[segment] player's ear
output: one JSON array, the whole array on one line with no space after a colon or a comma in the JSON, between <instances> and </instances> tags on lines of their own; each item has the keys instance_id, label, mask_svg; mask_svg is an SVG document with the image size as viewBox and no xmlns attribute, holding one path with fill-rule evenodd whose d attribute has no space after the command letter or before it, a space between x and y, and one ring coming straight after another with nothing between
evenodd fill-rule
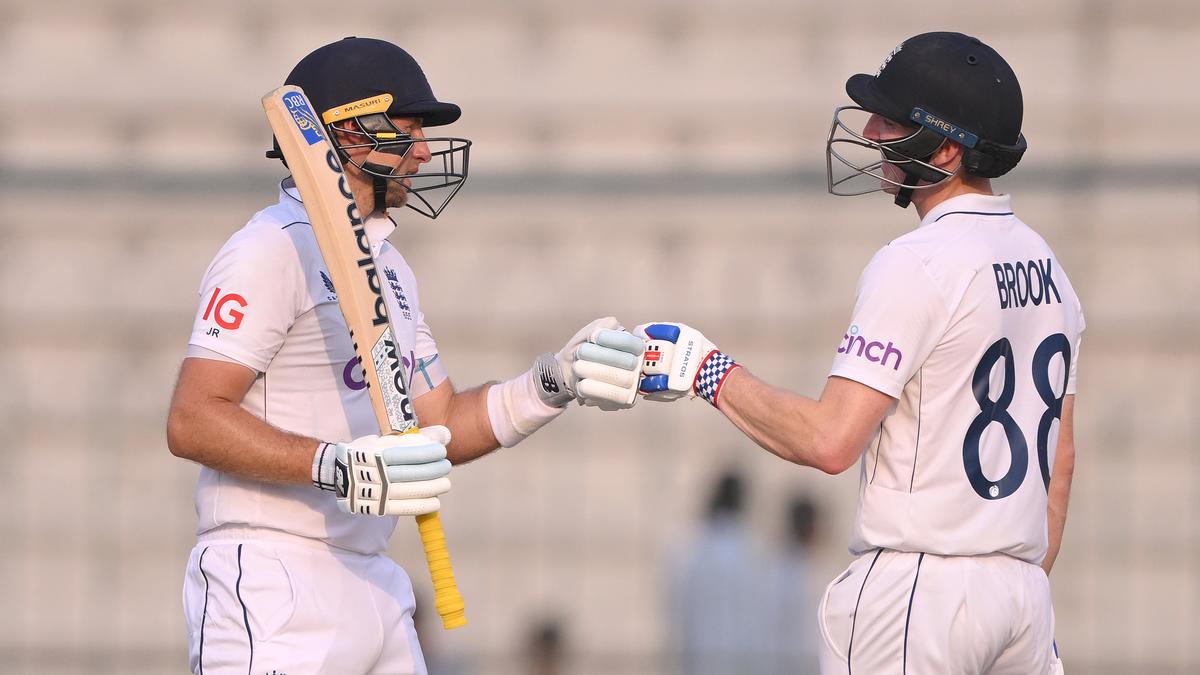
<instances>
[{"instance_id":1,"label":"player's ear","mask_svg":"<svg viewBox=\"0 0 1200 675\"><path fill-rule=\"evenodd\" d=\"M947 139L932 156L928 163L948 171L956 171L961 164L964 152L964 148L961 144Z\"/></svg>"},{"instance_id":2,"label":"player's ear","mask_svg":"<svg viewBox=\"0 0 1200 675\"><path fill-rule=\"evenodd\" d=\"M339 146L353 143L351 132L355 130L353 128L347 129L350 125L345 121L339 122L328 125L332 131L333 139L337 142Z\"/></svg>"}]
</instances>

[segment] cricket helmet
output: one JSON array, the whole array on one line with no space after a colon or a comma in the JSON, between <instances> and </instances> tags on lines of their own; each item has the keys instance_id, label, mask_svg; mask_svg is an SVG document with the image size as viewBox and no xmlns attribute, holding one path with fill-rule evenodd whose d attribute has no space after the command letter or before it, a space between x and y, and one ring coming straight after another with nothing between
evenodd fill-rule
<instances>
[{"instance_id":1,"label":"cricket helmet","mask_svg":"<svg viewBox=\"0 0 1200 675\"><path fill-rule=\"evenodd\" d=\"M457 192L467 177L470 141L464 138L428 136L419 140L428 145L432 158L429 166L412 175L393 175L392 163L378 153L403 156L415 145L411 136L395 126L391 117L420 118L423 128L446 125L458 120L461 114L459 106L436 98L421 67L409 53L395 44L380 39L348 37L321 47L304 57L288 75L285 84L297 86L304 90L344 163L350 163L372 177L376 206L383 204L388 182L406 179L412 184L404 189L410 194L407 206L431 218L436 218ZM361 160L353 160L347 151L361 146L372 150ZM436 205L429 199L431 191L442 194ZM350 135L354 142L338 141L338 135Z\"/></svg>"},{"instance_id":2,"label":"cricket helmet","mask_svg":"<svg viewBox=\"0 0 1200 675\"><path fill-rule=\"evenodd\" d=\"M1008 63L993 49L976 38L953 32L929 32L907 39L892 51L875 75L857 74L846 80L846 92L857 105L837 108L827 144L827 161L830 193L857 194L883 189L882 185L873 189L856 192L839 192L842 182L833 180L833 158L854 170L899 187L895 203L907 207L913 190L935 185L955 173L927 163L932 156L948 139L963 146L962 170L971 175L989 178L1001 176L1016 166L1028 146L1021 132L1023 104L1019 81ZM847 109L876 114L912 129L912 133L901 138L878 141L867 139L840 119ZM839 143L874 149L880 160L865 166L856 165L839 153ZM883 176L882 165L893 164L906 176L901 183Z\"/></svg>"}]
</instances>

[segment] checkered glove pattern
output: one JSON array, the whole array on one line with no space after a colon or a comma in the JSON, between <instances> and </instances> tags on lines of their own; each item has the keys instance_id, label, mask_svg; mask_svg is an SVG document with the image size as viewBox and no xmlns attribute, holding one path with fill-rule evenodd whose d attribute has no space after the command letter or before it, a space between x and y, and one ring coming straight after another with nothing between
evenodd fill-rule
<instances>
[{"instance_id":1,"label":"checkered glove pattern","mask_svg":"<svg viewBox=\"0 0 1200 675\"><path fill-rule=\"evenodd\" d=\"M716 407L721 389L729 373L739 366L731 357L717 350L713 350L704 361L697 375L694 387L696 394Z\"/></svg>"}]
</instances>

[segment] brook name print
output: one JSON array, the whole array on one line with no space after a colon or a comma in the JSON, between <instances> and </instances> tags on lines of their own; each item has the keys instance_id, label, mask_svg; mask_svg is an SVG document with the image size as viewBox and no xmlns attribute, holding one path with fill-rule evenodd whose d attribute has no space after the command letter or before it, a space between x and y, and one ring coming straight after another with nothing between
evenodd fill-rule
<instances>
[{"instance_id":1,"label":"brook name print","mask_svg":"<svg viewBox=\"0 0 1200 675\"><path fill-rule=\"evenodd\" d=\"M1051 257L1044 260L1031 260L1018 262L993 263L993 270L998 292L1000 309L1023 308L1029 305L1038 306L1055 302L1062 304L1061 297L1055 285Z\"/></svg>"}]
</instances>

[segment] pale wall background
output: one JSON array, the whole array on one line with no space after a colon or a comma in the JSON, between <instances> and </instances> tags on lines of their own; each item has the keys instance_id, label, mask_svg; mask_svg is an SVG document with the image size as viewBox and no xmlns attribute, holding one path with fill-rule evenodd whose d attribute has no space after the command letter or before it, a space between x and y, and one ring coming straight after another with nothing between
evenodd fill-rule
<instances>
[{"instance_id":1,"label":"pale wall background","mask_svg":"<svg viewBox=\"0 0 1200 675\"><path fill-rule=\"evenodd\" d=\"M942 3L933 12L889 2L833 3L771 0L385 3L247 2L171 3L131 0L26 3L0 2L0 420L4 440L0 521L0 673L166 673L186 670L179 587L195 521L190 498L197 467L169 456L162 433L168 397L188 335L200 274L224 239L273 198L279 165L261 158L270 138L257 101L309 50L350 33L392 39L418 56L440 97L462 103L466 115L452 130L476 141L469 184L438 222L404 214L394 240L418 272L426 310L454 379L462 385L515 375L594 316L613 312L629 324L665 317L694 323L760 375L801 392L818 393L852 303L856 276L875 249L916 222L882 198L836 199L824 191L823 141L848 74L873 71L892 47L910 34L947 27L979 35L1008 57L1024 84L1029 155L1001 188L1014 191L1017 212L1047 236L1073 280L1087 311L1077 410L1079 461L1067 540L1054 577L1060 644L1072 673L1200 673L1200 467L1195 410L1200 403L1200 144L1195 133L1200 6L1190 1ZM532 621L554 615L564 622L570 673L658 673L671 669L661 588L668 559L693 529L714 474L730 464L750 477L753 535L766 551L777 544L784 500L799 490L821 501L826 520L813 584L821 585L844 567L857 472L833 478L784 463L755 448L702 403L608 415L577 409L525 444L461 468L443 513L472 622L466 630L428 636L430 652L473 673L520 673L520 647ZM392 545L423 593L429 591L415 532L402 522ZM618 276L601 251L623 241Z\"/></svg>"}]
</instances>

